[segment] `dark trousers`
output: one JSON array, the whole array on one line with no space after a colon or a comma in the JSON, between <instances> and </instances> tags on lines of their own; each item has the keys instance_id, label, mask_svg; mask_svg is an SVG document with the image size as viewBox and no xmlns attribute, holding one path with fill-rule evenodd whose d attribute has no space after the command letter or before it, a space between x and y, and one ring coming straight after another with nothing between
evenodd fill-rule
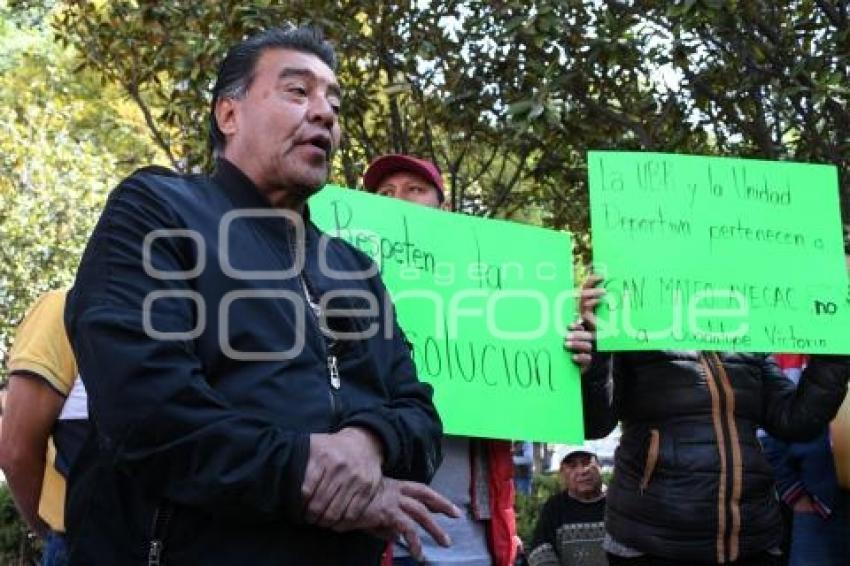
<instances>
[{"instance_id":1,"label":"dark trousers","mask_svg":"<svg viewBox=\"0 0 850 566\"><path fill-rule=\"evenodd\" d=\"M46 539L42 555L42 566L67 566L68 562L67 549L65 538L63 533L51 532Z\"/></svg>"},{"instance_id":2,"label":"dark trousers","mask_svg":"<svg viewBox=\"0 0 850 566\"><path fill-rule=\"evenodd\" d=\"M793 533L790 554L790 566L847 566L850 562L850 491L842 490L832 503L832 515L826 520L813 513L795 513L793 521Z\"/></svg>"},{"instance_id":3,"label":"dark trousers","mask_svg":"<svg viewBox=\"0 0 850 566\"><path fill-rule=\"evenodd\" d=\"M696 566L693 561L683 561L651 556L641 556L633 558L625 558L616 556L609 553L608 558L609 566ZM730 566L778 566L781 558L765 552L758 555L738 560L727 564Z\"/></svg>"}]
</instances>

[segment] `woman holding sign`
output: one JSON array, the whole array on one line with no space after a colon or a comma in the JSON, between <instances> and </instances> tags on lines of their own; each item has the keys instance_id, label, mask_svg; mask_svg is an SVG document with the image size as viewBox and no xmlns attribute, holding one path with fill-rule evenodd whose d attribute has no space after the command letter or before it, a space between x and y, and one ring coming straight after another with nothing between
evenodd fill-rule
<instances>
[{"instance_id":1,"label":"woman holding sign","mask_svg":"<svg viewBox=\"0 0 850 566\"><path fill-rule=\"evenodd\" d=\"M755 432L760 426L778 438L797 441L814 437L827 426L844 398L850 373L850 358L841 356L813 356L797 389L766 354L689 351L656 351L605 353L595 352L595 309L604 294L599 276L590 276L581 292L581 322L572 326L564 344L582 368L586 417L591 438L609 433L620 420L623 432L616 454L614 478L608 492L605 545L611 565L735 564L748 566L777 564L782 525L771 468L762 453ZM606 391L598 391L601 375Z\"/></svg>"}]
</instances>

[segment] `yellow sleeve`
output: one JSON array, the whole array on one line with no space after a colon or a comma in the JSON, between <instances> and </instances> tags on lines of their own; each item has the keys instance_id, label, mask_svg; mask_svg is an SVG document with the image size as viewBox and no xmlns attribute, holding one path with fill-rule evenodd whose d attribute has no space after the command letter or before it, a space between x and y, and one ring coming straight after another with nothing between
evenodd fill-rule
<instances>
[{"instance_id":1,"label":"yellow sleeve","mask_svg":"<svg viewBox=\"0 0 850 566\"><path fill-rule=\"evenodd\" d=\"M38 509L38 514L50 527L54 531L65 532L64 517L64 505L66 497L66 479L55 469L56 452L53 437L48 440L47 458Z\"/></svg>"},{"instance_id":2,"label":"yellow sleeve","mask_svg":"<svg viewBox=\"0 0 850 566\"><path fill-rule=\"evenodd\" d=\"M29 310L17 330L15 339L10 352L8 366L9 372L22 371L31 372L40 376L59 392L67 397L78 371L76 363L65 329L64 322L65 290L49 291L41 296Z\"/></svg>"}]
</instances>

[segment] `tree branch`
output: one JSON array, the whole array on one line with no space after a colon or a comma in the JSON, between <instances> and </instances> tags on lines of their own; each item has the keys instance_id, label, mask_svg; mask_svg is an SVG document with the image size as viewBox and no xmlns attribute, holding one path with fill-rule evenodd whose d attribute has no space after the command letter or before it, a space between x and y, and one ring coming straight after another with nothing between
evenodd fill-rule
<instances>
[{"instance_id":1,"label":"tree branch","mask_svg":"<svg viewBox=\"0 0 850 566\"><path fill-rule=\"evenodd\" d=\"M137 85L125 82L123 84L125 89L142 112L147 126L155 142L165 153L173 168L178 171L183 171L183 168L175 158L171 151L170 144L166 141L157 127L149 108L141 96L138 89Z\"/></svg>"}]
</instances>

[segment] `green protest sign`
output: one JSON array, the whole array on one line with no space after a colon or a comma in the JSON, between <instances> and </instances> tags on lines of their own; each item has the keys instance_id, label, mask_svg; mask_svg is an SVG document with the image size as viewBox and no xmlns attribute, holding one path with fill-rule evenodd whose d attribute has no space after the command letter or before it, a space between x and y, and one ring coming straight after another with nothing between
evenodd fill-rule
<instances>
[{"instance_id":1,"label":"green protest sign","mask_svg":"<svg viewBox=\"0 0 850 566\"><path fill-rule=\"evenodd\" d=\"M395 302L399 322L413 346L413 356L420 378L434 385L436 403L447 433L481 437L560 442L583 441L580 382L577 368L562 347L566 326L576 317L572 275L572 245L569 235L530 226L445 212L384 197L337 187L327 187L310 199L311 219L329 235L342 238L374 259Z\"/></svg>"},{"instance_id":2,"label":"green protest sign","mask_svg":"<svg viewBox=\"0 0 850 566\"><path fill-rule=\"evenodd\" d=\"M838 198L837 171L832 166L649 153L593 152L588 153L594 266L606 279L609 304L600 310L599 348L605 350L684 349L775 352L850 353L850 306L846 300L847 282Z\"/></svg>"}]
</instances>

